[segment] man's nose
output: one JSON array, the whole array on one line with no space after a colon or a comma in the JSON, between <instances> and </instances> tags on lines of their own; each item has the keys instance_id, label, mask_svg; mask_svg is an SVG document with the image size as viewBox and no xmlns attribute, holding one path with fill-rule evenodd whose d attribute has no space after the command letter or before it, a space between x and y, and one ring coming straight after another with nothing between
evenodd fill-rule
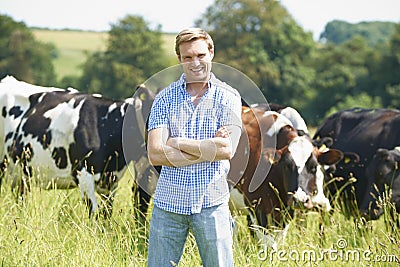
<instances>
[{"instance_id":1,"label":"man's nose","mask_svg":"<svg viewBox=\"0 0 400 267\"><path fill-rule=\"evenodd\" d=\"M200 61L199 58L195 57L193 60L193 64L196 66L200 65Z\"/></svg>"}]
</instances>

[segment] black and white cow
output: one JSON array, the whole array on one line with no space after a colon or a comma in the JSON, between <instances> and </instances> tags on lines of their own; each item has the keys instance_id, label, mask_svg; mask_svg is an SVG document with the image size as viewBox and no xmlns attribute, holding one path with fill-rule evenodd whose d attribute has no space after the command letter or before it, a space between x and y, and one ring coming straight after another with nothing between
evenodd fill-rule
<instances>
[{"instance_id":1,"label":"black and white cow","mask_svg":"<svg viewBox=\"0 0 400 267\"><path fill-rule=\"evenodd\" d=\"M21 121L22 116L29 107L29 96L36 93L59 91L67 91L63 89L51 87L43 87L34 85L21 81L16 80L13 76L7 76L0 81L0 104L2 114L0 120L0 158L4 159L1 163L2 176L6 166L7 161L6 152L6 147L11 145L13 136L14 133ZM67 92L77 92L72 89ZM0 186L1 184L1 176L0 178Z\"/></svg>"},{"instance_id":2,"label":"black and white cow","mask_svg":"<svg viewBox=\"0 0 400 267\"><path fill-rule=\"evenodd\" d=\"M32 171L37 169L46 174L40 176L40 185L46 188L69 188L79 186L82 196L87 201L92 215L98 208L99 204L95 194L98 193L106 203L106 211L111 211L113 197L118 181L126 169L129 162L134 161L142 172L135 175L140 178L147 175L151 175L144 144L144 121L150 109L154 96L151 91L143 87L138 87L134 97L119 101L110 100L99 95L84 94L74 91L34 86L9 78L0 83L2 117L0 121L2 137L2 157L11 164L20 163L28 177L32 176ZM141 207L145 212L150 196L143 192L144 197L141 202ZM125 133L126 146L123 145L123 130L125 126ZM124 119L130 114L129 123ZM128 153L122 150L128 148Z\"/></svg>"}]
</instances>

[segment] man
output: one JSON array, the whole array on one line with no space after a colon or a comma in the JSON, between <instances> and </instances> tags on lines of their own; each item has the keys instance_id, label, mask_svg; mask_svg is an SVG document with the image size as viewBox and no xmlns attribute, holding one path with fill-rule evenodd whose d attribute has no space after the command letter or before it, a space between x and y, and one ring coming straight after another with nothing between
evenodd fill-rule
<instances>
[{"instance_id":1,"label":"man","mask_svg":"<svg viewBox=\"0 0 400 267\"><path fill-rule=\"evenodd\" d=\"M227 178L230 166L229 160L233 157L241 134L241 101L239 93L233 88L217 79L211 71L212 60L214 55L214 44L209 34L198 27L182 30L176 37L175 50L184 72L179 80L169 85L156 96L149 118L148 132L148 155L152 166L163 166L159 178L154 196L154 205L150 228L148 259L148 266L176 266L182 255L186 239L190 229L196 239L203 266L233 266L232 235L232 218L228 207L229 193Z\"/></svg>"}]
</instances>

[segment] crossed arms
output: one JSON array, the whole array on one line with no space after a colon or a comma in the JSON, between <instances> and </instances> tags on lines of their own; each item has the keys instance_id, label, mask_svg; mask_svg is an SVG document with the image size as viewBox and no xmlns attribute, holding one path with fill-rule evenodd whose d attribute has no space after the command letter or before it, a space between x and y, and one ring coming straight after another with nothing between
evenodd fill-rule
<instances>
[{"instance_id":1,"label":"crossed arms","mask_svg":"<svg viewBox=\"0 0 400 267\"><path fill-rule=\"evenodd\" d=\"M169 136L169 130L166 128L156 128L150 131L148 135L148 155L150 163L154 166L169 166L180 167L202 162L209 161L230 160L233 156L237 147L241 133L240 127L233 125L228 125L220 128L212 139L197 140L177 137L171 138Z\"/></svg>"}]
</instances>

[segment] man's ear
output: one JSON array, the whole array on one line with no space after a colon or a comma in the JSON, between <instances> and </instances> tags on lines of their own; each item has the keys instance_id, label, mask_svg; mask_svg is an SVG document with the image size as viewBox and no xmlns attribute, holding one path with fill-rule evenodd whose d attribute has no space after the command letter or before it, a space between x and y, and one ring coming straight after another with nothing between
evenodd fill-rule
<instances>
[{"instance_id":1,"label":"man's ear","mask_svg":"<svg viewBox=\"0 0 400 267\"><path fill-rule=\"evenodd\" d=\"M210 49L209 52L210 50L211 61L214 57L214 49Z\"/></svg>"}]
</instances>

